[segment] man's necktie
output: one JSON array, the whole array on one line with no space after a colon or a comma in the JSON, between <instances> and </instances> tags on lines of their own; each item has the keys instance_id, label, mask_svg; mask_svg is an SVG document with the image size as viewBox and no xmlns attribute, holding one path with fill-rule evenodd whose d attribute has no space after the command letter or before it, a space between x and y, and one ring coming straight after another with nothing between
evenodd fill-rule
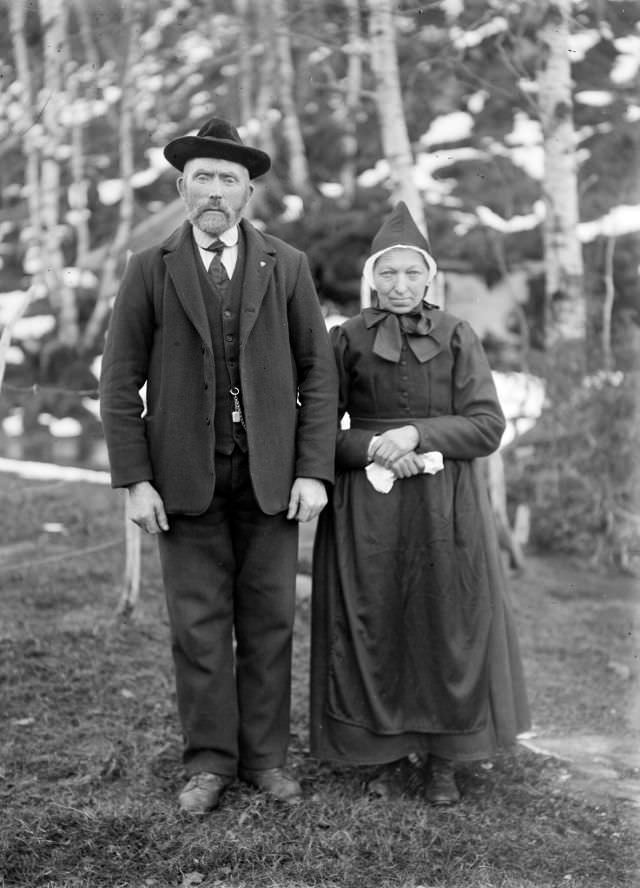
<instances>
[{"instance_id":1,"label":"man's necktie","mask_svg":"<svg viewBox=\"0 0 640 888\"><path fill-rule=\"evenodd\" d=\"M229 280L227 272L222 262L221 256L225 245L221 240L217 239L207 246L203 248L213 254L208 271L209 276L215 286L225 285Z\"/></svg>"}]
</instances>

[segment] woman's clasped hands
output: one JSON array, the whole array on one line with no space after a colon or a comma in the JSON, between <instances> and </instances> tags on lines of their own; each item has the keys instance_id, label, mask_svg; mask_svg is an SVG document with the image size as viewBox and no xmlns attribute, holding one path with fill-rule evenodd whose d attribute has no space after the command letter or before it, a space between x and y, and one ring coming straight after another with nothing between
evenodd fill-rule
<instances>
[{"instance_id":1,"label":"woman's clasped hands","mask_svg":"<svg viewBox=\"0 0 640 888\"><path fill-rule=\"evenodd\" d=\"M406 478L424 472L424 466L415 450L419 442L419 436L417 428L413 425L407 425L397 428L391 429L373 437L368 447L368 459L392 471L397 478Z\"/></svg>"}]
</instances>

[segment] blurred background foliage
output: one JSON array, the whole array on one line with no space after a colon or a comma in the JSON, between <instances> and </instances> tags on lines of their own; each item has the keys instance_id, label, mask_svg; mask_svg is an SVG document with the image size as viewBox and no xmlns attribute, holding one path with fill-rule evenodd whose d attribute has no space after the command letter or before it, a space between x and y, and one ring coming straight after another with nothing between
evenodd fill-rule
<instances>
[{"instance_id":1,"label":"blurred background foliage","mask_svg":"<svg viewBox=\"0 0 640 888\"><path fill-rule=\"evenodd\" d=\"M274 164L252 198L252 220L307 252L326 314L350 315L358 311L360 270L372 237L402 189L384 118L398 110L410 145L412 187L442 272L439 297L455 306L454 281L462 290L474 279L482 283L489 313L493 288L520 272L525 283L502 330L482 334L495 370L533 373L546 380L546 408L529 441L514 442L505 450L511 499L532 502L534 541L627 564L638 544L638 506L635 462L640 244L638 213L618 219L616 212L640 208L639 2L568 0L434 0L421 4L399 0L6 0L0 6L0 320L7 325L16 293L30 293L24 319L51 315L54 323L42 334L16 335L0 398L2 417L20 408L34 429L42 411L92 422L83 403L64 390L92 390L111 305L128 252L161 240L182 220L173 171L162 159L161 149L171 137L195 130L211 115L226 117L238 125L245 140L268 151ZM553 206L543 163L552 136L543 125L539 75L551 51L541 35L561 12L569 28L564 53L570 59L569 115L582 247L579 301L587 321L568 336L550 337L549 247L539 206ZM402 107L384 108L379 101L387 76L375 62L372 47L388 16Z\"/></svg>"}]
</instances>

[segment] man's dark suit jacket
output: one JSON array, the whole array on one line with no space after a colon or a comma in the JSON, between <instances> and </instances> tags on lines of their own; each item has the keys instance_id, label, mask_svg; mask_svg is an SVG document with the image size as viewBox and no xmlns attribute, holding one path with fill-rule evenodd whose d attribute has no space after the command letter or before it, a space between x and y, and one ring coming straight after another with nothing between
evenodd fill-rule
<instances>
[{"instance_id":1,"label":"man's dark suit jacket","mask_svg":"<svg viewBox=\"0 0 640 888\"><path fill-rule=\"evenodd\" d=\"M157 488L169 513L200 514L210 505L215 483L213 402L215 395L214 362L209 324L194 259L191 225L187 222L161 245L131 256L115 303L106 341L101 374L101 411L114 488L148 480ZM334 453L337 418L337 383L335 363L305 254L243 220L240 224L245 237L246 256L239 328L239 371L247 433L250 472L257 501L264 513L273 514L286 509L294 477L311 477L332 482L334 473ZM146 414L139 391L146 382Z\"/></svg>"}]
</instances>

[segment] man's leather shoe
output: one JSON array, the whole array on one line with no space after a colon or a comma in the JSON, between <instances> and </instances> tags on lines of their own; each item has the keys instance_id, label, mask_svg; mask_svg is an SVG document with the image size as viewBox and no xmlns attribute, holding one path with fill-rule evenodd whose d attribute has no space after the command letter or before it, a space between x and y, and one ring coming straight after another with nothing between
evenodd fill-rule
<instances>
[{"instance_id":1,"label":"man's leather shoe","mask_svg":"<svg viewBox=\"0 0 640 888\"><path fill-rule=\"evenodd\" d=\"M427 782L425 792L425 796L430 803L436 805L453 805L460 801L460 794L455 781L455 775L453 763L435 756L429 756L426 768L426 776Z\"/></svg>"},{"instance_id":2,"label":"man's leather shoe","mask_svg":"<svg viewBox=\"0 0 640 888\"><path fill-rule=\"evenodd\" d=\"M204 814L218 807L222 795L227 787L233 782L233 778L213 773L201 772L192 776L179 794L179 805L182 812L194 815Z\"/></svg>"},{"instance_id":3,"label":"man's leather shoe","mask_svg":"<svg viewBox=\"0 0 640 888\"><path fill-rule=\"evenodd\" d=\"M282 801L292 804L298 804L302 799L302 790L299 782L290 776L281 768L273 768L260 770L248 769L241 769L239 773L240 779L260 790Z\"/></svg>"}]
</instances>

